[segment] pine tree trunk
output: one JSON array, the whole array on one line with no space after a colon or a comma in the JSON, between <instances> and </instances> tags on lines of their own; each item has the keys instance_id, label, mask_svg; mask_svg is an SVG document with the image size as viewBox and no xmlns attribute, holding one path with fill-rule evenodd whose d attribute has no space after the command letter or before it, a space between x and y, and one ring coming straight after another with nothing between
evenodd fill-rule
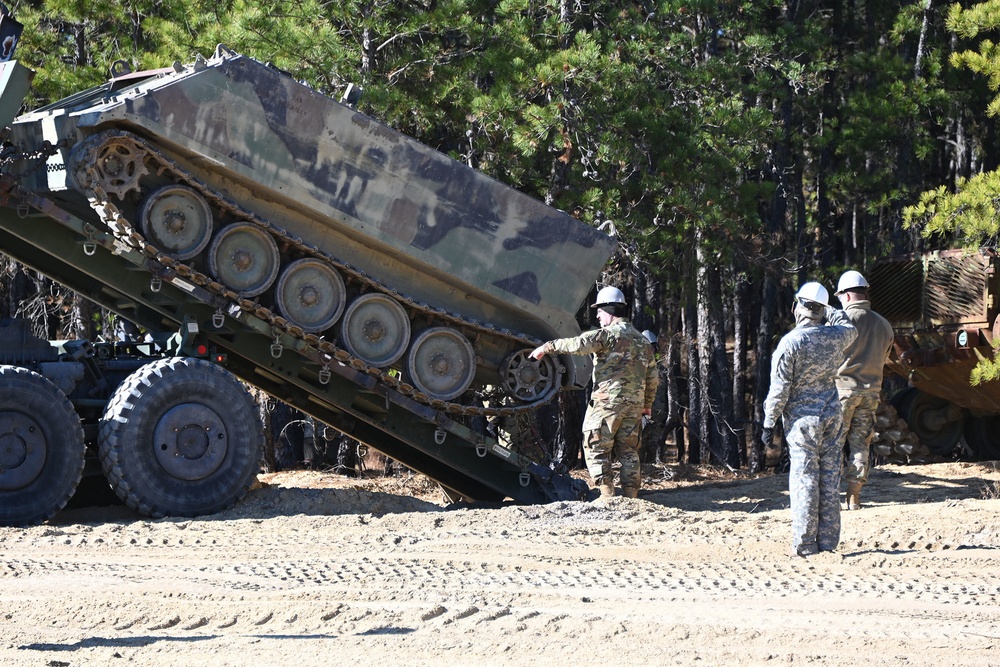
<instances>
[{"instance_id":1,"label":"pine tree trunk","mask_svg":"<svg viewBox=\"0 0 1000 667\"><path fill-rule=\"evenodd\" d=\"M777 314L777 302L778 290L775 278L766 274L763 279L760 319L758 329L756 352L756 383L754 401L754 420L758 425L751 439L752 445L750 449L749 466L750 473L759 473L765 465L764 446L759 437L761 425L763 421L763 402L766 397L770 383L770 362L773 348L772 341L775 336L775 321Z\"/></svg>"},{"instance_id":2,"label":"pine tree trunk","mask_svg":"<svg viewBox=\"0 0 1000 667\"><path fill-rule=\"evenodd\" d=\"M683 340L687 350L687 359L688 377L687 444L686 448L689 462L695 464L701 463L701 443L699 421L701 413L701 392L700 377L698 372L699 366L697 319L695 306L689 304L684 308L683 331Z\"/></svg>"},{"instance_id":3,"label":"pine tree trunk","mask_svg":"<svg viewBox=\"0 0 1000 667\"><path fill-rule=\"evenodd\" d=\"M747 360L750 307L751 302L749 284L745 274L736 271L733 305L734 342L733 363L733 423L740 468L745 467L748 463L747 442L746 438L748 430L746 424L748 418L747 409Z\"/></svg>"},{"instance_id":4,"label":"pine tree trunk","mask_svg":"<svg viewBox=\"0 0 1000 667\"><path fill-rule=\"evenodd\" d=\"M703 389L699 424L701 439L701 459L703 463L712 462L723 464L733 468L739 466L739 457L735 445L735 438L731 427L733 410L732 384L726 352L726 342L721 289L721 273L717 262L708 260L700 233L696 235L698 304L699 358L699 372L700 384Z\"/></svg>"},{"instance_id":5,"label":"pine tree trunk","mask_svg":"<svg viewBox=\"0 0 1000 667\"><path fill-rule=\"evenodd\" d=\"M666 413L665 436L665 442L672 442L677 462L683 463L686 457L685 436L683 407L686 403L686 399L681 381L681 375L682 367L678 336L674 335L668 338L665 364L666 372L664 378L666 382L665 395Z\"/></svg>"}]
</instances>

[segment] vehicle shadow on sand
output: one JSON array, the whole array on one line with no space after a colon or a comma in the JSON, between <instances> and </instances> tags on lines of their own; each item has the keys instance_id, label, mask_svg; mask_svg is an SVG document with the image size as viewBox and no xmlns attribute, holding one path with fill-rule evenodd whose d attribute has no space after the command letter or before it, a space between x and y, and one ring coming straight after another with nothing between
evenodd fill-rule
<instances>
[{"instance_id":1,"label":"vehicle shadow on sand","mask_svg":"<svg viewBox=\"0 0 1000 667\"><path fill-rule=\"evenodd\" d=\"M977 499L1000 498L1000 478L994 461L980 464L966 464L968 476L943 475L939 477L902 466L876 467L871 473L862 494L863 505L870 507ZM761 512L789 509L789 473L778 473L754 478L680 485L673 488L643 489L639 497L646 501L687 511L708 511ZM933 471L933 466L921 466L921 470ZM842 501L845 483L841 483Z\"/></svg>"},{"instance_id":2,"label":"vehicle shadow on sand","mask_svg":"<svg viewBox=\"0 0 1000 667\"><path fill-rule=\"evenodd\" d=\"M326 516L345 515L375 516L421 512L444 512L460 509L489 509L514 505L511 501L494 503L478 502L447 503L443 498L438 503L408 494L347 486L325 487L298 487L290 484L278 486L265 485L252 489L234 507L212 515L197 517L199 521L246 519L262 519L298 515ZM639 495L639 500L682 511L701 512L723 511L749 514L789 510L788 473L767 474L752 478L739 471L743 478L726 480L720 478L723 472L708 480L702 473L686 473L675 480L649 480ZM929 474L902 466L878 467L873 470L862 496L864 505L870 507L952 501L976 498L1000 498L1000 474L995 463L965 464L959 477L953 467L942 470L942 476L935 476L933 466L919 466ZM72 505L51 520L51 524L151 520L118 503ZM164 520L191 520L178 517Z\"/></svg>"}]
</instances>

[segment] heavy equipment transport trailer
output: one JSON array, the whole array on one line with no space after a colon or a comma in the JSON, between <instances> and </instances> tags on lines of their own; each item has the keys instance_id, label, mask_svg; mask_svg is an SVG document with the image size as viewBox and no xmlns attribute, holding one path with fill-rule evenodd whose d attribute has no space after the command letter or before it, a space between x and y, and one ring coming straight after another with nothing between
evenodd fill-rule
<instances>
[{"instance_id":1,"label":"heavy equipment transport trailer","mask_svg":"<svg viewBox=\"0 0 1000 667\"><path fill-rule=\"evenodd\" d=\"M250 311L229 311L220 319L218 296L176 275L154 259L116 243L113 236L42 197L20 189L11 179L1 178L0 189L0 249L8 255L149 331L179 330L185 338L206 343L223 366L238 377L436 481L451 499L498 501L508 498L524 503L579 499L587 493L586 486L508 449L488 435L475 432L450 416L382 385L363 371L330 359L298 339L287 336Z\"/></svg>"}]
</instances>

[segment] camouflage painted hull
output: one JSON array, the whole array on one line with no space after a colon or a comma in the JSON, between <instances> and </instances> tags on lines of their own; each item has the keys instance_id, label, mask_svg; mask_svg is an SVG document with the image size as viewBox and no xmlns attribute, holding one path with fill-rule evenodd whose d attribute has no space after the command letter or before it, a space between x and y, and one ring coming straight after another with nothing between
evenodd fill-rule
<instances>
[{"instance_id":1,"label":"camouflage painted hull","mask_svg":"<svg viewBox=\"0 0 1000 667\"><path fill-rule=\"evenodd\" d=\"M383 293L406 308L410 331L398 332L391 316L377 324L406 337L408 346L429 329L457 331L471 347L454 337L433 339L453 366L474 354L477 366L472 386L492 384L535 373L518 354L534 341L579 334L575 316L613 250L615 239L484 175L333 100L252 59L220 49L212 59L162 71L125 76L14 120L11 139L25 151L43 147L45 140L60 147L43 166L22 176L20 184L80 212L93 205L94 192L106 193L124 217L149 235L145 221L153 192L172 184L194 185L213 211L206 215L216 236L243 218L279 234L252 243L249 261L274 263L255 293L243 288L222 249L217 258L202 251L187 260L191 267L279 312L295 325L298 313L308 313L303 300L284 307L275 292L291 262L314 254L328 263L345 281L341 309L350 315L353 300L371 291ZM371 341L371 328L339 329L332 320L326 330L308 329L325 338L357 337L355 348L363 348ZM586 358L565 358L568 373L558 382L584 385L590 373ZM540 396L528 380L513 379L514 393L530 400ZM311 291L309 307L330 289ZM162 219L160 231L172 229L175 219ZM407 371L406 356L391 361ZM432 386L436 370L425 373Z\"/></svg>"}]
</instances>

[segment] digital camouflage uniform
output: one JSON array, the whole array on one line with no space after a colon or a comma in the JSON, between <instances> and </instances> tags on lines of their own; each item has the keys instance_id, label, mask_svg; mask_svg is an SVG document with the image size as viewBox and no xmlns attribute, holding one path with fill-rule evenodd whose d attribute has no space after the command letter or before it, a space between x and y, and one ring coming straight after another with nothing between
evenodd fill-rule
<instances>
[{"instance_id":1,"label":"digital camouflage uniform","mask_svg":"<svg viewBox=\"0 0 1000 667\"><path fill-rule=\"evenodd\" d=\"M580 355L592 354L594 359L593 388L583 425L583 443L589 472L595 484L611 481L611 458L616 453L621 465L621 484L624 489L640 487L639 428L643 410L651 408L659 380L653 349L645 337L626 320L617 318L605 327L587 332L573 338L556 339L545 344L546 352Z\"/></svg>"},{"instance_id":2,"label":"digital camouflage uniform","mask_svg":"<svg viewBox=\"0 0 1000 667\"><path fill-rule=\"evenodd\" d=\"M840 513L839 490L841 472L842 414L835 382L836 372L844 357L844 351L857 335L857 330L848 323L842 326L824 326L815 321L805 320L781 339L772 358L770 389L764 404L764 428L773 428L781 416L791 464L789 479L794 550L800 554L834 550L840 542Z\"/></svg>"},{"instance_id":3,"label":"digital camouflage uniform","mask_svg":"<svg viewBox=\"0 0 1000 667\"><path fill-rule=\"evenodd\" d=\"M858 331L857 339L845 351L846 356L838 371L836 382L843 413L849 457L848 464L844 475L848 482L866 484L870 470L870 457L869 448L874 428L875 416L880 400L883 369L893 342L894 332L889 322L871 309L870 301L863 300L849 303L843 311L828 309L829 322L839 324L850 322Z\"/></svg>"}]
</instances>

